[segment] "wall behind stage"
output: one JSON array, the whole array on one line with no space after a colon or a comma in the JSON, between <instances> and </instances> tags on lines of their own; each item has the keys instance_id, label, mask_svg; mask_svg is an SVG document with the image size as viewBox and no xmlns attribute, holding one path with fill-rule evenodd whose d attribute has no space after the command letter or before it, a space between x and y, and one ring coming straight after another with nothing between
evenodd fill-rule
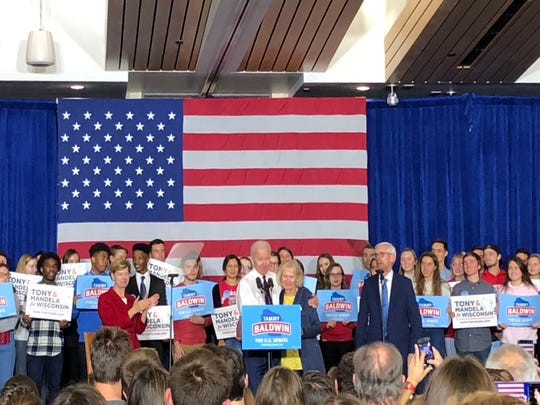
<instances>
[{"instance_id":1,"label":"wall behind stage","mask_svg":"<svg viewBox=\"0 0 540 405\"><path fill-rule=\"evenodd\" d=\"M429 249L434 238L447 239L450 253L469 249L476 244L496 243L501 247L504 259L509 259L516 248L524 247L534 252L540 252L539 226L540 195L540 98L483 97L467 94L459 97L401 100L397 107L388 107L384 101L368 101L367 115L369 192L369 222L370 240L374 242L385 240L393 242L399 250L411 246L419 253Z\"/></svg>"},{"instance_id":2,"label":"wall behind stage","mask_svg":"<svg viewBox=\"0 0 540 405\"><path fill-rule=\"evenodd\" d=\"M469 249L474 244L497 243L507 259L516 247L525 247L536 252L540 251L539 220L536 215L540 212L540 171L537 167L540 151L540 98L482 97L465 95L440 98L401 100L398 106L389 108L384 101L368 101L367 115L368 135L369 229L371 242L386 240L394 243L399 250L410 245L419 253L429 248L432 239L442 237L448 241L450 253ZM8 252L12 269L21 254L38 250L54 250L56 246L56 103L50 102L0 100L0 249Z\"/></svg>"}]
</instances>

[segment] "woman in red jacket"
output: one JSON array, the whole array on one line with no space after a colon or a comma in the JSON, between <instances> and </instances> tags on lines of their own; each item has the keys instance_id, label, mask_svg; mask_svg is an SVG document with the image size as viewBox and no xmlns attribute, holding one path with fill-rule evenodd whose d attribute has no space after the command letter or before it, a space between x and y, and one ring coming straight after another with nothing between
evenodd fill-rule
<instances>
[{"instance_id":1,"label":"woman in red jacket","mask_svg":"<svg viewBox=\"0 0 540 405\"><path fill-rule=\"evenodd\" d=\"M130 265L125 259L121 259L111 264L109 271L114 284L108 291L99 296L98 303L98 312L104 326L115 326L120 328L127 332L131 343L134 349L139 348L140 344L136 335L143 333L146 327L147 313L148 309L158 304L159 294L154 294L151 298L146 297L142 299L136 298L129 294L124 293L130 278Z\"/></svg>"},{"instance_id":2,"label":"woman in red jacket","mask_svg":"<svg viewBox=\"0 0 540 405\"><path fill-rule=\"evenodd\" d=\"M334 366L337 366L340 361L343 354L354 350L353 333L356 326L355 322L329 320L329 322L322 322L321 327L322 331L321 336L321 347L324 361L327 370ZM339 263L334 263L328 267L326 274L327 282L332 290L347 289L344 271Z\"/></svg>"}]
</instances>

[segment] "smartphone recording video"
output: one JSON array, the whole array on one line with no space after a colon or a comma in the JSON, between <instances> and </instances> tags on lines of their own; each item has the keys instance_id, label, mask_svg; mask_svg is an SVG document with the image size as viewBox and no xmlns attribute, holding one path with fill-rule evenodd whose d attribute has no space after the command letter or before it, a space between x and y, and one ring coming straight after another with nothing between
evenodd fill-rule
<instances>
[{"instance_id":1,"label":"smartphone recording video","mask_svg":"<svg viewBox=\"0 0 540 405\"><path fill-rule=\"evenodd\" d=\"M429 366L428 360L434 359L433 351L429 337L425 337L418 339L417 342L420 352L425 354L424 365L425 367Z\"/></svg>"}]
</instances>

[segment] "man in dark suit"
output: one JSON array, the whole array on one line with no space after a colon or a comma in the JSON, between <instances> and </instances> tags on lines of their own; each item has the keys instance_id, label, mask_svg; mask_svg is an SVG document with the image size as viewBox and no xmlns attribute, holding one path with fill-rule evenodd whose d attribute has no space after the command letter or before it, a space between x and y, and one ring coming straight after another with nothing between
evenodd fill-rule
<instances>
[{"instance_id":1,"label":"man in dark suit","mask_svg":"<svg viewBox=\"0 0 540 405\"><path fill-rule=\"evenodd\" d=\"M167 305L164 281L157 277L152 275L148 271L148 265L150 250L150 245L143 243L138 243L133 245L132 251L133 253L133 264L137 273L130 278L128 285L126 288L126 293L142 299L155 294L159 295L158 305ZM167 345L160 339L155 341L142 341L141 344L144 347L151 347L157 350L164 367L168 369L169 365L168 355L169 351Z\"/></svg>"},{"instance_id":2,"label":"man in dark suit","mask_svg":"<svg viewBox=\"0 0 540 405\"><path fill-rule=\"evenodd\" d=\"M403 368L406 373L407 358L409 353L414 353L414 345L422 335L422 325L418 307L411 281L407 278L393 271L393 265L396 260L396 248L388 242L381 242L375 246L375 251L379 274L373 276L366 280L362 291L355 339L357 348L376 341L383 341L395 345L403 357Z\"/></svg>"}]
</instances>

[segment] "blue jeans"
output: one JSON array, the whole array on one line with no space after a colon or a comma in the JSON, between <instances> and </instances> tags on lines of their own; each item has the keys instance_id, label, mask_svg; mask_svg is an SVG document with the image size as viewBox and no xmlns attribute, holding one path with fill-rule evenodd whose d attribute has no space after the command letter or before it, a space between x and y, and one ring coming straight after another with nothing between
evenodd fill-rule
<instances>
[{"instance_id":1,"label":"blue jeans","mask_svg":"<svg viewBox=\"0 0 540 405\"><path fill-rule=\"evenodd\" d=\"M3 387L6 381L13 376L16 356L14 334L12 330L10 333L10 343L4 345L0 345L0 364L1 362L0 371L0 387Z\"/></svg>"},{"instance_id":2,"label":"blue jeans","mask_svg":"<svg viewBox=\"0 0 540 405\"><path fill-rule=\"evenodd\" d=\"M60 390L60 385L62 373L63 361L63 355L61 353L55 356L39 356L27 355L27 367L28 375L36 384L40 393L40 397L43 397L43 382L47 380L47 392L48 390L46 401L47 404L51 403Z\"/></svg>"},{"instance_id":3,"label":"blue jeans","mask_svg":"<svg viewBox=\"0 0 540 405\"><path fill-rule=\"evenodd\" d=\"M482 365L485 365L487 359L491 350L491 346L489 346L485 349L480 351L474 352L464 352L457 350L457 354L460 356L472 355L480 361Z\"/></svg>"},{"instance_id":4,"label":"blue jeans","mask_svg":"<svg viewBox=\"0 0 540 405\"><path fill-rule=\"evenodd\" d=\"M27 340L15 340L16 355L16 359L15 374L18 375L27 375L27 356L26 352L27 346Z\"/></svg>"}]
</instances>

